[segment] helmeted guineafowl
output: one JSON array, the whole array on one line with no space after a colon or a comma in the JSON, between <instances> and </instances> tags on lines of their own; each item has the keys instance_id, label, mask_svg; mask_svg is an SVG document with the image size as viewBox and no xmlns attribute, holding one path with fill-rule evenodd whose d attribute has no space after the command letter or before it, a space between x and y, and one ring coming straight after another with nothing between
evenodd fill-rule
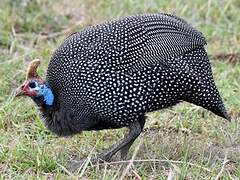
<instances>
[{"instance_id":1,"label":"helmeted guineafowl","mask_svg":"<svg viewBox=\"0 0 240 180\"><path fill-rule=\"evenodd\" d=\"M145 123L144 113L172 106L182 101L186 101L200 106L230 121L213 79L211 68L207 54L204 48L205 40L201 33L195 29L182 19L172 15L160 13L131 16L108 22L88 27L79 32L70 35L54 53L51 58L47 71L46 80L39 77L36 71L40 61L36 60L32 61L28 67L26 80L17 91L17 95L23 95L30 96L39 107L42 121L49 130L60 136L69 136L87 130L98 130L125 127L129 128L129 133L120 141L98 156L100 158L107 161L117 152L121 152L122 158L126 155L131 145L141 132Z\"/></svg>"}]
</instances>

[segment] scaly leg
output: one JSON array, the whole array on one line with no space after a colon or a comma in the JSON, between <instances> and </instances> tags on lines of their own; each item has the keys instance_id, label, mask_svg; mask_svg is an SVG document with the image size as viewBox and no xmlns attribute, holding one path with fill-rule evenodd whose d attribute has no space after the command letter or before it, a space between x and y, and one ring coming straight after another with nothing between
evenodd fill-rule
<instances>
[{"instance_id":1,"label":"scaly leg","mask_svg":"<svg viewBox=\"0 0 240 180\"><path fill-rule=\"evenodd\" d=\"M134 141L140 134L142 132L142 128L139 122L137 121L136 121L128 127L129 129L129 133L121 140L99 155L97 157L98 159L106 161L110 161L110 160L114 154L116 154L120 149L121 151L121 157L126 155L130 147Z\"/></svg>"},{"instance_id":2,"label":"scaly leg","mask_svg":"<svg viewBox=\"0 0 240 180\"><path fill-rule=\"evenodd\" d=\"M135 139L139 136L142 131L144 124L145 121L144 120L142 121L137 121L132 124L128 127L129 129L129 133L121 140L115 144L113 145L108 149L104 151L96 157L92 157L91 160L92 163L96 163L99 160L106 161L110 161L110 160L114 154L116 154L120 149L121 153L121 158L125 158L127 154L129 149L133 143ZM75 171L79 168L81 167L81 165L85 162L82 160L71 160L68 166L68 168L69 170L74 172Z\"/></svg>"},{"instance_id":3,"label":"scaly leg","mask_svg":"<svg viewBox=\"0 0 240 180\"><path fill-rule=\"evenodd\" d=\"M126 159L128 152L131 146L135 140L137 138L131 140L133 141L130 142L120 150L121 158L122 160ZM145 123L145 117L141 117L143 118L139 118L139 123L141 127L141 132L143 130Z\"/></svg>"}]
</instances>

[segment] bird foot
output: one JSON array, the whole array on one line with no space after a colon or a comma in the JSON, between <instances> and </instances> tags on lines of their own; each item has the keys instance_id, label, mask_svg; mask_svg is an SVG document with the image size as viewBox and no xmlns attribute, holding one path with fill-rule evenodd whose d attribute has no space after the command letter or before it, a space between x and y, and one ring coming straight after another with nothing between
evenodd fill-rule
<instances>
[{"instance_id":1,"label":"bird foot","mask_svg":"<svg viewBox=\"0 0 240 180\"><path fill-rule=\"evenodd\" d=\"M73 172L77 172L81 170L84 165L86 161L84 160L69 160L66 165L68 171Z\"/></svg>"},{"instance_id":2,"label":"bird foot","mask_svg":"<svg viewBox=\"0 0 240 180\"><path fill-rule=\"evenodd\" d=\"M106 162L107 161L109 161L107 157L106 157L101 154L100 155L93 157L80 160L73 159L68 161L66 166L68 171L73 172L77 172L81 171L81 169L85 166L91 165L95 165Z\"/></svg>"}]
</instances>

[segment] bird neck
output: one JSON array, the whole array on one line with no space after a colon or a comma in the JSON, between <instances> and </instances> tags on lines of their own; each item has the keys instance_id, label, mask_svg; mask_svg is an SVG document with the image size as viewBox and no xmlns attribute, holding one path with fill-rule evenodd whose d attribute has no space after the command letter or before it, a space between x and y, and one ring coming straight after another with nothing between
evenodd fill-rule
<instances>
[{"instance_id":1,"label":"bird neck","mask_svg":"<svg viewBox=\"0 0 240 180\"><path fill-rule=\"evenodd\" d=\"M52 91L50 87L45 83L46 84L43 84L40 91L37 96L36 96L32 98L33 100L38 106L49 107L53 106L54 102L54 96Z\"/></svg>"}]
</instances>

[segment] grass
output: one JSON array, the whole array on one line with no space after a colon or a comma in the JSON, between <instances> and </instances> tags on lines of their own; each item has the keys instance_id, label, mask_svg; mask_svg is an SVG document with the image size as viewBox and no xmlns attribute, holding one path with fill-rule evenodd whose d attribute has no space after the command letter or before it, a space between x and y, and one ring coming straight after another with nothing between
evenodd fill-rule
<instances>
[{"instance_id":1,"label":"grass","mask_svg":"<svg viewBox=\"0 0 240 180\"><path fill-rule=\"evenodd\" d=\"M234 179L240 178L240 65L239 61L240 43L240 2L236 0L211 0L207 1L201 0L184 1L170 0L118 0L114 1L106 0L74 0L70 1L64 0L55 1L39 0L2 0L0 10L0 135L0 179L118 179L122 177L129 179L140 177L144 179L166 179L171 176L175 179L209 179L213 178ZM40 74L44 76L46 68L52 52L63 40L70 33L81 29L86 26L124 15L146 12L164 12L173 13L184 18L204 33L208 42L207 50L212 61L215 80L228 109L235 122L229 123L199 107L187 103L183 103L172 108L148 114L146 129L134 144L129 155L129 160L134 154L136 162L123 177L123 172L119 166L125 162L114 164L106 164L99 167L93 166L83 167L78 174L73 174L66 171L64 167L67 160L72 157L87 157L91 151L94 154L109 146L117 140L123 137L125 129L96 132L86 132L70 138L59 138L47 131L43 126L38 118L34 104L28 99L13 99L13 90L24 80L24 71L27 63L34 58L39 58L44 62L40 69Z\"/></svg>"}]
</instances>

